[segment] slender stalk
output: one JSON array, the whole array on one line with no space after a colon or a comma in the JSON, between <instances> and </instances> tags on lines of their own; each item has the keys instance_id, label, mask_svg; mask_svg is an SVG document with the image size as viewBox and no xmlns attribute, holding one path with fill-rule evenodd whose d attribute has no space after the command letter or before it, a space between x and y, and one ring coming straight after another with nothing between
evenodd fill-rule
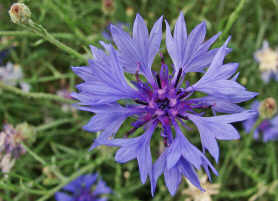
<instances>
[{"instance_id":1,"label":"slender stalk","mask_svg":"<svg viewBox=\"0 0 278 201\"><path fill-rule=\"evenodd\" d=\"M29 189L29 188L18 185L10 185L6 183L5 183L2 181L0 181L0 189L3 189L12 191L17 192L21 192L23 191L27 193L31 193L37 195L43 195L48 192L45 190L39 190Z\"/></svg>"},{"instance_id":2,"label":"slender stalk","mask_svg":"<svg viewBox=\"0 0 278 201\"><path fill-rule=\"evenodd\" d=\"M220 37L219 43L222 43L222 40L227 37L228 32L231 30L232 26L234 23L238 18L246 2L246 0L240 0L240 1L236 8L235 9L230 15L227 22L226 27L225 25L224 30Z\"/></svg>"},{"instance_id":3,"label":"slender stalk","mask_svg":"<svg viewBox=\"0 0 278 201\"><path fill-rule=\"evenodd\" d=\"M31 20L30 20L28 24L29 25L20 25L29 31L38 35L44 39L48 41L62 50L73 56L74 56L82 62L87 62L87 59L81 54L76 51L70 47L66 45L58 40L51 34L41 25L36 23Z\"/></svg>"},{"instance_id":4,"label":"slender stalk","mask_svg":"<svg viewBox=\"0 0 278 201\"><path fill-rule=\"evenodd\" d=\"M62 175L58 169L53 166L50 166L47 162L34 152L27 146L23 143L22 144L22 145L27 152L36 160L41 163L44 167L49 166L51 167L52 171L58 178L63 180L65 179L64 175Z\"/></svg>"},{"instance_id":5,"label":"slender stalk","mask_svg":"<svg viewBox=\"0 0 278 201\"><path fill-rule=\"evenodd\" d=\"M0 31L0 36L16 36L33 37L40 37L40 35L39 34L28 31ZM67 33L51 33L52 36L56 38L71 40L75 39L73 38L75 37L71 34Z\"/></svg>"},{"instance_id":6,"label":"slender stalk","mask_svg":"<svg viewBox=\"0 0 278 201\"><path fill-rule=\"evenodd\" d=\"M253 126L253 127L249 135L250 136L247 136L246 146L245 147L246 149L249 148L252 142L254 134L255 131L262 122L264 120L261 118L259 118Z\"/></svg>"},{"instance_id":7,"label":"slender stalk","mask_svg":"<svg viewBox=\"0 0 278 201\"><path fill-rule=\"evenodd\" d=\"M73 104L74 102L73 100L64 98L56 95L46 93L42 93L26 92L21 90L17 88L12 86L6 85L4 83L0 82L0 89L11 92L24 97L29 98L38 99L42 99L56 101L63 103Z\"/></svg>"},{"instance_id":8,"label":"slender stalk","mask_svg":"<svg viewBox=\"0 0 278 201\"><path fill-rule=\"evenodd\" d=\"M226 191L221 192L219 195L216 196L219 198L232 198L247 197L257 192L258 188L257 190L257 186L241 191L234 191L230 192Z\"/></svg>"},{"instance_id":9,"label":"slender stalk","mask_svg":"<svg viewBox=\"0 0 278 201\"><path fill-rule=\"evenodd\" d=\"M45 82L54 81L60 79L70 78L72 77L72 73L66 73L68 74L63 74L52 76L48 76L35 79L24 79L24 82L31 83L38 83Z\"/></svg>"},{"instance_id":10,"label":"slender stalk","mask_svg":"<svg viewBox=\"0 0 278 201\"><path fill-rule=\"evenodd\" d=\"M45 124L42 125L37 127L36 130L37 132L41 132L46 130L60 126L60 125L76 121L78 119L74 118L70 118L66 119L62 119L53 121L49 123Z\"/></svg>"},{"instance_id":11,"label":"slender stalk","mask_svg":"<svg viewBox=\"0 0 278 201\"><path fill-rule=\"evenodd\" d=\"M30 147L26 146L23 142L22 145L27 152L36 160L42 164L44 166L48 165L47 164L47 162L43 160L43 159L30 149L28 148Z\"/></svg>"}]
</instances>

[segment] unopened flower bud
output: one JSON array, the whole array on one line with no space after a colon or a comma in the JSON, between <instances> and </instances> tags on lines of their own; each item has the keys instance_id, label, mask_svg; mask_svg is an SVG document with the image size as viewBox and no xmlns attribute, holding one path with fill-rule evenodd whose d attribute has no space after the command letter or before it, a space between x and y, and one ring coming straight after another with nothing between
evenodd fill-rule
<instances>
[{"instance_id":1,"label":"unopened flower bud","mask_svg":"<svg viewBox=\"0 0 278 201\"><path fill-rule=\"evenodd\" d=\"M20 133L21 138L25 141L26 141L27 144L32 144L36 139L36 132L34 127L25 122L25 123L18 124L16 127L16 131L19 133Z\"/></svg>"},{"instance_id":2,"label":"unopened flower bud","mask_svg":"<svg viewBox=\"0 0 278 201\"><path fill-rule=\"evenodd\" d=\"M102 9L104 13L108 15L113 13L115 10L115 1L113 0L102 0Z\"/></svg>"},{"instance_id":3,"label":"unopened flower bud","mask_svg":"<svg viewBox=\"0 0 278 201\"><path fill-rule=\"evenodd\" d=\"M264 118L270 118L274 116L277 111L277 105L275 99L271 97L268 98L266 98L263 102L262 101L259 107L259 112L261 117Z\"/></svg>"},{"instance_id":4,"label":"unopened flower bud","mask_svg":"<svg viewBox=\"0 0 278 201\"><path fill-rule=\"evenodd\" d=\"M9 14L11 19L13 23L18 24L27 24L29 20L31 17L31 12L30 10L25 4L21 3L14 3L11 7L9 11Z\"/></svg>"},{"instance_id":5,"label":"unopened flower bud","mask_svg":"<svg viewBox=\"0 0 278 201\"><path fill-rule=\"evenodd\" d=\"M134 14L134 9L131 7L127 7L126 10L126 14L128 17L132 17Z\"/></svg>"}]
</instances>

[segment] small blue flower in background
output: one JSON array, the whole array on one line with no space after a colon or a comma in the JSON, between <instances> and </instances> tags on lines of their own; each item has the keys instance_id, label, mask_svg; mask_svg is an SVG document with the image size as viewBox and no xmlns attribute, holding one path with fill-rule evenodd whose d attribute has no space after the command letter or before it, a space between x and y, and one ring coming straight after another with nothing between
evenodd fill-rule
<instances>
[{"instance_id":1,"label":"small blue flower in background","mask_svg":"<svg viewBox=\"0 0 278 201\"><path fill-rule=\"evenodd\" d=\"M273 49L269 47L269 43L266 41L263 42L263 47L255 52L254 55L255 60L259 63L259 69L261 72L261 76L262 80L266 83L268 83L272 78L278 81L278 49L274 50Z\"/></svg>"},{"instance_id":2,"label":"small blue flower in background","mask_svg":"<svg viewBox=\"0 0 278 201\"><path fill-rule=\"evenodd\" d=\"M275 116L271 118L265 118L258 126L254 131L254 139L259 139L261 133L264 142L272 141L274 140L278 140L278 115ZM246 133L250 133L255 125L256 122L259 118L259 113L260 102L258 101L254 101L251 106L251 109L257 111L258 113L253 117L243 122L243 126L245 130Z\"/></svg>"},{"instance_id":3,"label":"small blue flower in background","mask_svg":"<svg viewBox=\"0 0 278 201\"><path fill-rule=\"evenodd\" d=\"M0 65L3 65L3 60L6 58L10 51L9 49L5 49L5 50L0 51Z\"/></svg>"},{"instance_id":4,"label":"small blue flower in background","mask_svg":"<svg viewBox=\"0 0 278 201\"><path fill-rule=\"evenodd\" d=\"M79 177L70 183L63 187L63 192L57 192L55 195L56 201L107 201L107 197L103 196L103 194L107 194L111 193L111 189L110 188L106 186L105 181L104 183L100 178L94 189L94 185L97 179L97 174L86 174L88 175L83 175Z\"/></svg>"},{"instance_id":5,"label":"small blue flower in background","mask_svg":"<svg viewBox=\"0 0 278 201\"><path fill-rule=\"evenodd\" d=\"M117 26L111 25L112 38L117 47L117 50L110 44L100 42L105 51L92 46L91 48L94 59L88 61L89 65L85 67L73 67L73 71L86 82L76 86L80 93L72 93L72 97L80 101L77 107L81 110L89 111L95 114L83 128L90 132L102 132L92 145L91 149L101 145L120 147L115 156L115 160L121 164L137 158L141 180L144 184L149 176L151 184L151 192L154 194L158 178L164 173L164 179L170 193L174 195L181 181L183 175L194 185L204 192L195 170L204 169L210 179L210 171L217 174L213 166L205 156L206 150L210 153L217 163L219 158L219 149L217 140L232 140L239 139L240 135L231 123L245 120L254 116L257 112L251 111L246 111L237 104L255 97L257 93L247 91L243 86L236 82L238 63L232 63L224 64L224 58L231 50L228 46L229 38L222 47L209 50L210 46L217 40L219 33L204 42L206 31L206 26L204 22L196 26L188 36L183 14L179 16L172 36L169 24L166 20L166 47L173 64L173 74L169 73L168 67L161 54L161 72L154 72L152 66L155 56L159 53L162 36L162 27L163 17L159 18L149 33L148 29L142 17L138 13L133 26L132 36ZM202 152L189 141L182 130L187 128L190 123L194 123L201 135ZM164 145L164 150L153 164L152 153L156 147L151 146L151 138L158 133L154 131L159 131ZM129 117L136 119L132 124L132 129L123 137L115 138L116 133L123 123ZM203 73L202 78L193 85L184 79L189 72L196 72ZM144 134L128 138L140 128L144 129ZM128 83L124 73L133 74L133 79ZM196 97L196 92L200 92L206 96ZM215 115L210 117L211 112ZM121 99L121 104L117 103Z\"/></svg>"}]
</instances>

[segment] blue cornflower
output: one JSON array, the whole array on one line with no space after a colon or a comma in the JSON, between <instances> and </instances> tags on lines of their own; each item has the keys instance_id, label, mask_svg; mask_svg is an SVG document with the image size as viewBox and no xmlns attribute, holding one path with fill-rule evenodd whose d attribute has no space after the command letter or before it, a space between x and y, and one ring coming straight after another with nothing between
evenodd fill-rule
<instances>
[{"instance_id":1,"label":"blue cornflower","mask_svg":"<svg viewBox=\"0 0 278 201\"><path fill-rule=\"evenodd\" d=\"M275 116L271 118L267 118L263 119L261 123L255 128L253 136L255 140L260 138L260 134L262 134L263 141L266 142L274 140L278 140L278 115ZM243 126L245 130L246 133L250 133L255 125L260 116L259 113L260 102L258 101L254 101L251 105L251 109L257 111L257 115L256 115L249 119L243 122Z\"/></svg>"},{"instance_id":2,"label":"blue cornflower","mask_svg":"<svg viewBox=\"0 0 278 201\"><path fill-rule=\"evenodd\" d=\"M94 189L93 186L97 179L97 174L86 174L88 175L83 175L79 177L70 183L63 187L64 192L57 192L55 195L56 200L59 201L106 201L108 197L104 197L101 195L111 193L111 189L110 188L106 186L105 182L101 180L98 181L98 183Z\"/></svg>"},{"instance_id":3,"label":"blue cornflower","mask_svg":"<svg viewBox=\"0 0 278 201\"><path fill-rule=\"evenodd\" d=\"M162 36L162 16L158 19L149 33L148 29L142 17L138 13L133 26L132 36L117 26L110 26L113 40L117 47L117 51L111 44L100 42L105 51L92 46L91 48L94 59L89 61L89 65L85 67L73 67L73 71L82 78L85 82L77 86L79 93L73 93L72 96L80 101L78 109L95 113L91 120L82 128L90 132L101 132L90 149L100 145L115 146L119 148L114 159L121 164L137 158L142 184L150 177L153 195L157 180L162 173L170 193L174 196L183 175L202 191L195 169L204 168L210 178L210 171L217 175L217 172L204 154L207 149L217 162L219 157L219 148L216 140L229 140L240 139L238 133L231 123L245 120L253 116L255 112L245 111L237 105L254 97L257 93L247 91L243 86L236 82L238 63L223 64L224 58L231 51L227 46L229 38L222 47L210 50L210 46L217 40L219 33L205 42L206 26L204 22L196 26L188 36L183 14L180 15L176 23L173 37L167 20L166 22L166 46L173 63L173 74L170 73L162 55L160 72L152 72L152 66L155 56L159 53ZM188 129L189 122L194 122L199 131L204 152L199 151L184 135L182 128ZM155 130L160 130L165 149L153 165L150 143ZM125 138L113 138L123 123L129 117L137 119L132 124L133 128L127 132ZM197 72L204 73L202 78L195 84L184 82L185 76L191 72ZM137 137L127 138L139 128L145 129L143 134ZM124 73L134 74L134 80L128 82ZM202 93L206 96L195 98L196 92ZM210 109L214 113L214 117L209 117ZM215 115L219 113L230 113L227 115Z\"/></svg>"}]
</instances>

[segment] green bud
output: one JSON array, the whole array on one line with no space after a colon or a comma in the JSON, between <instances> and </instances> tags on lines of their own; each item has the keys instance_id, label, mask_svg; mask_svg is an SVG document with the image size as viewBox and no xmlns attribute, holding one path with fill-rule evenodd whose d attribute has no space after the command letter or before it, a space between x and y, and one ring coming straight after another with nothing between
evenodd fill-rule
<instances>
[{"instance_id":1,"label":"green bud","mask_svg":"<svg viewBox=\"0 0 278 201\"><path fill-rule=\"evenodd\" d=\"M26 24L28 23L30 18L31 18L31 12L30 10L25 4L21 3L14 3L11 7L9 11L9 14L11 19L13 23L18 24Z\"/></svg>"},{"instance_id":2,"label":"green bud","mask_svg":"<svg viewBox=\"0 0 278 201\"><path fill-rule=\"evenodd\" d=\"M115 9L115 1L113 0L102 0L102 10L104 13L104 14L108 15L112 15L114 13Z\"/></svg>"},{"instance_id":3,"label":"green bud","mask_svg":"<svg viewBox=\"0 0 278 201\"><path fill-rule=\"evenodd\" d=\"M36 138L36 131L34 127L25 122L24 123L18 124L16 127L16 131L21 134L21 136L26 143L29 144L33 144L31 143L35 142Z\"/></svg>"},{"instance_id":4,"label":"green bud","mask_svg":"<svg viewBox=\"0 0 278 201\"><path fill-rule=\"evenodd\" d=\"M277 105L275 99L271 97L267 98L260 103L259 110L260 116L263 118L270 118L274 116L277 111Z\"/></svg>"}]
</instances>

